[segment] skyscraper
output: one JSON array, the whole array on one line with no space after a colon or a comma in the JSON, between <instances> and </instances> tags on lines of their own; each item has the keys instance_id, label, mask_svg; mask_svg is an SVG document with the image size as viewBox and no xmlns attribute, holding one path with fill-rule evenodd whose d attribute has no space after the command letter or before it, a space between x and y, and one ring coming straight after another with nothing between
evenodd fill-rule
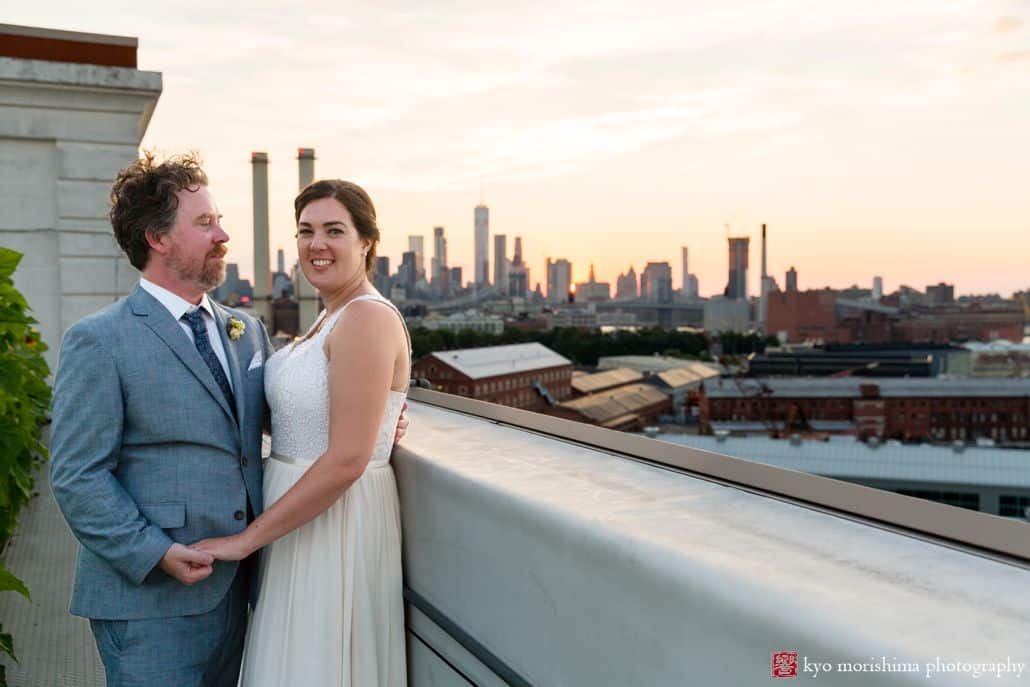
<instances>
[{"instance_id":1,"label":"skyscraper","mask_svg":"<svg viewBox=\"0 0 1030 687\"><path fill-rule=\"evenodd\" d=\"M506 235L500 234L494 235L494 284L499 294L504 295L508 293L508 263L506 251Z\"/></svg>"},{"instance_id":2,"label":"skyscraper","mask_svg":"<svg viewBox=\"0 0 1030 687\"><path fill-rule=\"evenodd\" d=\"M749 241L750 237L739 237L735 238L728 238L729 248L729 277L725 292L726 298L747 300L748 295Z\"/></svg>"},{"instance_id":3,"label":"skyscraper","mask_svg":"<svg viewBox=\"0 0 1030 687\"><path fill-rule=\"evenodd\" d=\"M280 248L277 251L277 273L285 273L285 261L284 250Z\"/></svg>"},{"instance_id":4,"label":"skyscraper","mask_svg":"<svg viewBox=\"0 0 1030 687\"><path fill-rule=\"evenodd\" d=\"M489 284L489 210L487 206L480 204L475 207L474 214L474 230L475 266L474 273L476 286Z\"/></svg>"},{"instance_id":5,"label":"skyscraper","mask_svg":"<svg viewBox=\"0 0 1030 687\"><path fill-rule=\"evenodd\" d=\"M447 255L446 240L444 236L444 227L439 226L434 228L433 232L434 236L434 254L432 259L431 272L431 285L438 295L444 296L447 290L446 285L449 276L447 272Z\"/></svg>"},{"instance_id":6,"label":"skyscraper","mask_svg":"<svg viewBox=\"0 0 1030 687\"><path fill-rule=\"evenodd\" d=\"M630 266L627 273L618 275L616 286L616 300L634 300L638 298L638 287L637 276L633 267Z\"/></svg>"},{"instance_id":7,"label":"skyscraper","mask_svg":"<svg viewBox=\"0 0 1030 687\"><path fill-rule=\"evenodd\" d=\"M510 297L526 298L528 294L529 275L529 271L522 258L522 244L521 237L515 237L514 254L512 261L509 267L509 293Z\"/></svg>"},{"instance_id":8,"label":"skyscraper","mask_svg":"<svg viewBox=\"0 0 1030 687\"><path fill-rule=\"evenodd\" d=\"M402 253L402 261L397 274L397 282L404 287L405 297L409 298L413 297L415 292L415 285L417 277L416 254L413 250Z\"/></svg>"},{"instance_id":9,"label":"skyscraper","mask_svg":"<svg viewBox=\"0 0 1030 687\"><path fill-rule=\"evenodd\" d=\"M668 262L648 262L640 277L640 298L649 302L662 303L672 303L672 268Z\"/></svg>"},{"instance_id":10,"label":"skyscraper","mask_svg":"<svg viewBox=\"0 0 1030 687\"><path fill-rule=\"evenodd\" d=\"M883 282L882 277L878 276L874 276L873 281L872 294L872 298L875 302L879 302L883 296Z\"/></svg>"},{"instance_id":11,"label":"skyscraper","mask_svg":"<svg viewBox=\"0 0 1030 687\"><path fill-rule=\"evenodd\" d=\"M375 270L373 279L373 283L375 287L380 293L388 296L392 287L392 280L390 276L390 261L388 256L377 256L375 260Z\"/></svg>"},{"instance_id":12,"label":"skyscraper","mask_svg":"<svg viewBox=\"0 0 1030 687\"><path fill-rule=\"evenodd\" d=\"M597 282L595 274L594 265L591 264L587 282L577 283L575 286L575 298L578 303L585 303L604 302L610 300L610 284L606 282Z\"/></svg>"},{"instance_id":13,"label":"skyscraper","mask_svg":"<svg viewBox=\"0 0 1030 687\"><path fill-rule=\"evenodd\" d=\"M572 264L566 259L560 259L553 261L547 257L546 264L546 298L549 303L568 303L570 288L572 282Z\"/></svg>"},{"instance_id":14,"label":"skyscraper","mask_svg":"<svg viewBox=\"0 0 1030 687\"><path fill-rule=\"evenodd\" d=\"M409 245L408 250L415 254L415 270L416 268L415 280L420 279L425 277L424 248L424 237L421 235L409 235L408 240Z\"/></svg>"},{"instance_id":15,"label":"skyscraper","mask_svg":"<svg viewBox=\"0 0 1030 687\"><path fill-rule=\"evenodd\" d=\"M785 290L788 292L793 292L797 291L797 272L793 266L786 272Z\"/></svg>"},{"instance_id":16,"label":"skyscraper","mask_svg":"<svg viewBox=\"0 0 1030 687\"><path fill-rule=\"evenodd\" d=\"M682 284L681 288L685 296L689 277L688 250L688 246L681 247L682 261Z\"/></svg>"}]
</instances>

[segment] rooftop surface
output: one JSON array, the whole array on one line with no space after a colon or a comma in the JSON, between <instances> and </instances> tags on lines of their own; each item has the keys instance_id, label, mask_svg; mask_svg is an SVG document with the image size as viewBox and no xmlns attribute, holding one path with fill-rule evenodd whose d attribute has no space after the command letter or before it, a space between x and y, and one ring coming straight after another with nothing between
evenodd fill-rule
<instances>
[{"instance_id":1,"label":"rooftop surface","mask_svg":"<svg viewBox=\"0 0 1030 687\"><path fill-rule=\"evenodd\" d=\"M766 437L724 437L662 434L657 435L658 440L678 444L788 469L847 480L875 479L1030 489L1030 450L970 447L957 451L953 447L926 444L905 445L893 440L874 446L849 437L832 437L824 441L803 440L799 444L786 439L773 439Z\"/></svg>"},{"instance_id":2,"label":"rooftop surface","mask_svg":"<svg viewBox=\"0 0 1030 687\"><path fill-rule=\"evenodd\" d=\"M571 365L571 361L539 343L529 343L435 352L430 355L440 360L472 379L481 379L496 376L542 370L560 366Z\"/></svg>"},{"instance_id":3,"label":"rooftop surface","mask_svg":"<svg viewBox=\"0 0 1030 687\"><path fill-rule=\"evenodd\" d=\"M666 401L668 397L665 393L648 384L630 384L561 403L559 407L579 412L599 424L605 424L627 415L632 415L652 405Z\"/></svg>"},{"instance_id":4,"label":"rooftop surface","mask_svg":"<svg viewBox=\"0 0 1030 687\"><path fill-rule=\"evenodd\" d=\"M641 372L628 368L618 368L592 374L574 375L572 382L572 388L581 393L587 394L625 384L641 381L644 376Z\"/></svg>"}]
</instances>

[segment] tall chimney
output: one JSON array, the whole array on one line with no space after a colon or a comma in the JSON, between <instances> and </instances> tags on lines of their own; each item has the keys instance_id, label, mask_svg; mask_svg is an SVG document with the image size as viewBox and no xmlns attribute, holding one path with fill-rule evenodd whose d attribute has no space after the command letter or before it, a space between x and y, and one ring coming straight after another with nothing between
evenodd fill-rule
<instances>
[{"instance_id":1,"label":"tall chimney","mask_svg":"<svg viewBox=\"0 0 1030 687\"><path fill-rule=\"evenodd\" d=\"M761 224L761 271L759 313L759 317L762 331L765 331L767 322L768 312L768 303L767 294L770 289L769 281L767 271L767 253L766 224Z\"/></svg>"},{"instance_id":2,"label":"tall chimney","mask_svg":"<svg viewBox=\"0 0 1030 687\"><path fill-rule=\"evenodd\" d=\"M299 305L299 326L301 332L305 332L314 323L320 309L318 297L315 291L306 279L298 262L298 268L295 277L294 292ZM298 170L299 190L303 189L314 181L315 150L311 148L298 148Z\"/></svg>"},{"instance_id":3,"label":"tall chimney","mask_svg":"<svg viewBox=\"0 0 1030 687\"><path fill-rule=\"evenodd\" d=\"M767 264L766 241L766 224L762 223L761 227L762 249L762 257L761 274L763 287L760 293L765 293L764 285L767 274Z\"/></svg>"},{"instance_id":4,"label":"tall chimney","mask_svg":"<svg viewBox=\"0 0 1030 687\"><path fill-rule=\"evenodd\" d=\"M266 324L270 323L270 310L269 306L270 292L269 220L268 181L268 155L264 152L252 152L251 156L253 187L253 201L254 283L253 288L255 313L264 320Z\"/></svg>"},{"instance_id":5,"label":"tall chimney","mask_svg":"<svg viewBox=\"0 0 1030 687\"><path fill-rule=\"evenodd\" d=\"M302 189L314 181L314 170L315 152L313 148L298 148L299 189Z\"/></svg>"}]
</instances>

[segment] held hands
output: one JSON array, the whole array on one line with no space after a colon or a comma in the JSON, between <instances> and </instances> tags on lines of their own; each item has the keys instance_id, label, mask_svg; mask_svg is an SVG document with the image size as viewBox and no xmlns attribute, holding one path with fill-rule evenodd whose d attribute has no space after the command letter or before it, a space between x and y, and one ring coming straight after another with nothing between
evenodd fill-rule
<instances>
[{"instance_id":1,"label":"held hands","mask_svg":"<svg viewBox=\"0 0 1030 687\"><path fill-rule=\"evenodd\" d=\"M399 418L395 432L394 443L395 445L400 443L401 439L405 436L409 422L407 418L406 413L408 406L406 401L402 406L402 411Z\"/></svg>"},{"instance_id":2,"label":"held hands","mask_svg":"<svg viewBox=\"0 0 1030 687\"><path fill-rule=\"evenodd\" d=\"M253 548L249 546L241 535L207 539L199 541L191 545L190 549L199 554L209 556L216 560L231 561L243 560L253 552Z\"/></svg>"},{"instance_id":3,"label":"held hands","mask_svg":"<svg viewBox=\"0 0 1030 687\"><path fill-rule=\"evenodd\" d=\"M178 543L173 543L158 564L161 570L185 585L189 586L201 581L213 573L213 565L214 557L209 553L193 550Z\"/></svg>"}]
</instances>

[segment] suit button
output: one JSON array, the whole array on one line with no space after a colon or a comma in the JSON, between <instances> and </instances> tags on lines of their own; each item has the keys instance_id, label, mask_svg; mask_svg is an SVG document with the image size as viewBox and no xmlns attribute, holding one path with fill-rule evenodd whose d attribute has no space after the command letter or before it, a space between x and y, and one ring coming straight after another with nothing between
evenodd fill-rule
<instances>
[{"instance_id":1,"label":"suit button","mask_svg":"<svg viewBox=\"0 0 1030 687\"><path fill-rule=\"evenodd\" d=\"M246 467L248 463L246 456L242 456L244 457L241 457L241 463L242 467Z\"/></svg>"},{"instance_id":2,"label":"suit button","mask_svg":"<svg viewBox=\"0 0 1030 687\"><path fill-rule=\"evenodd\" d=\"M234 514L234 518L238 521L242 521L245 517L245 513L241 510L237 510Z\"/></svg>"}]
</instances>

